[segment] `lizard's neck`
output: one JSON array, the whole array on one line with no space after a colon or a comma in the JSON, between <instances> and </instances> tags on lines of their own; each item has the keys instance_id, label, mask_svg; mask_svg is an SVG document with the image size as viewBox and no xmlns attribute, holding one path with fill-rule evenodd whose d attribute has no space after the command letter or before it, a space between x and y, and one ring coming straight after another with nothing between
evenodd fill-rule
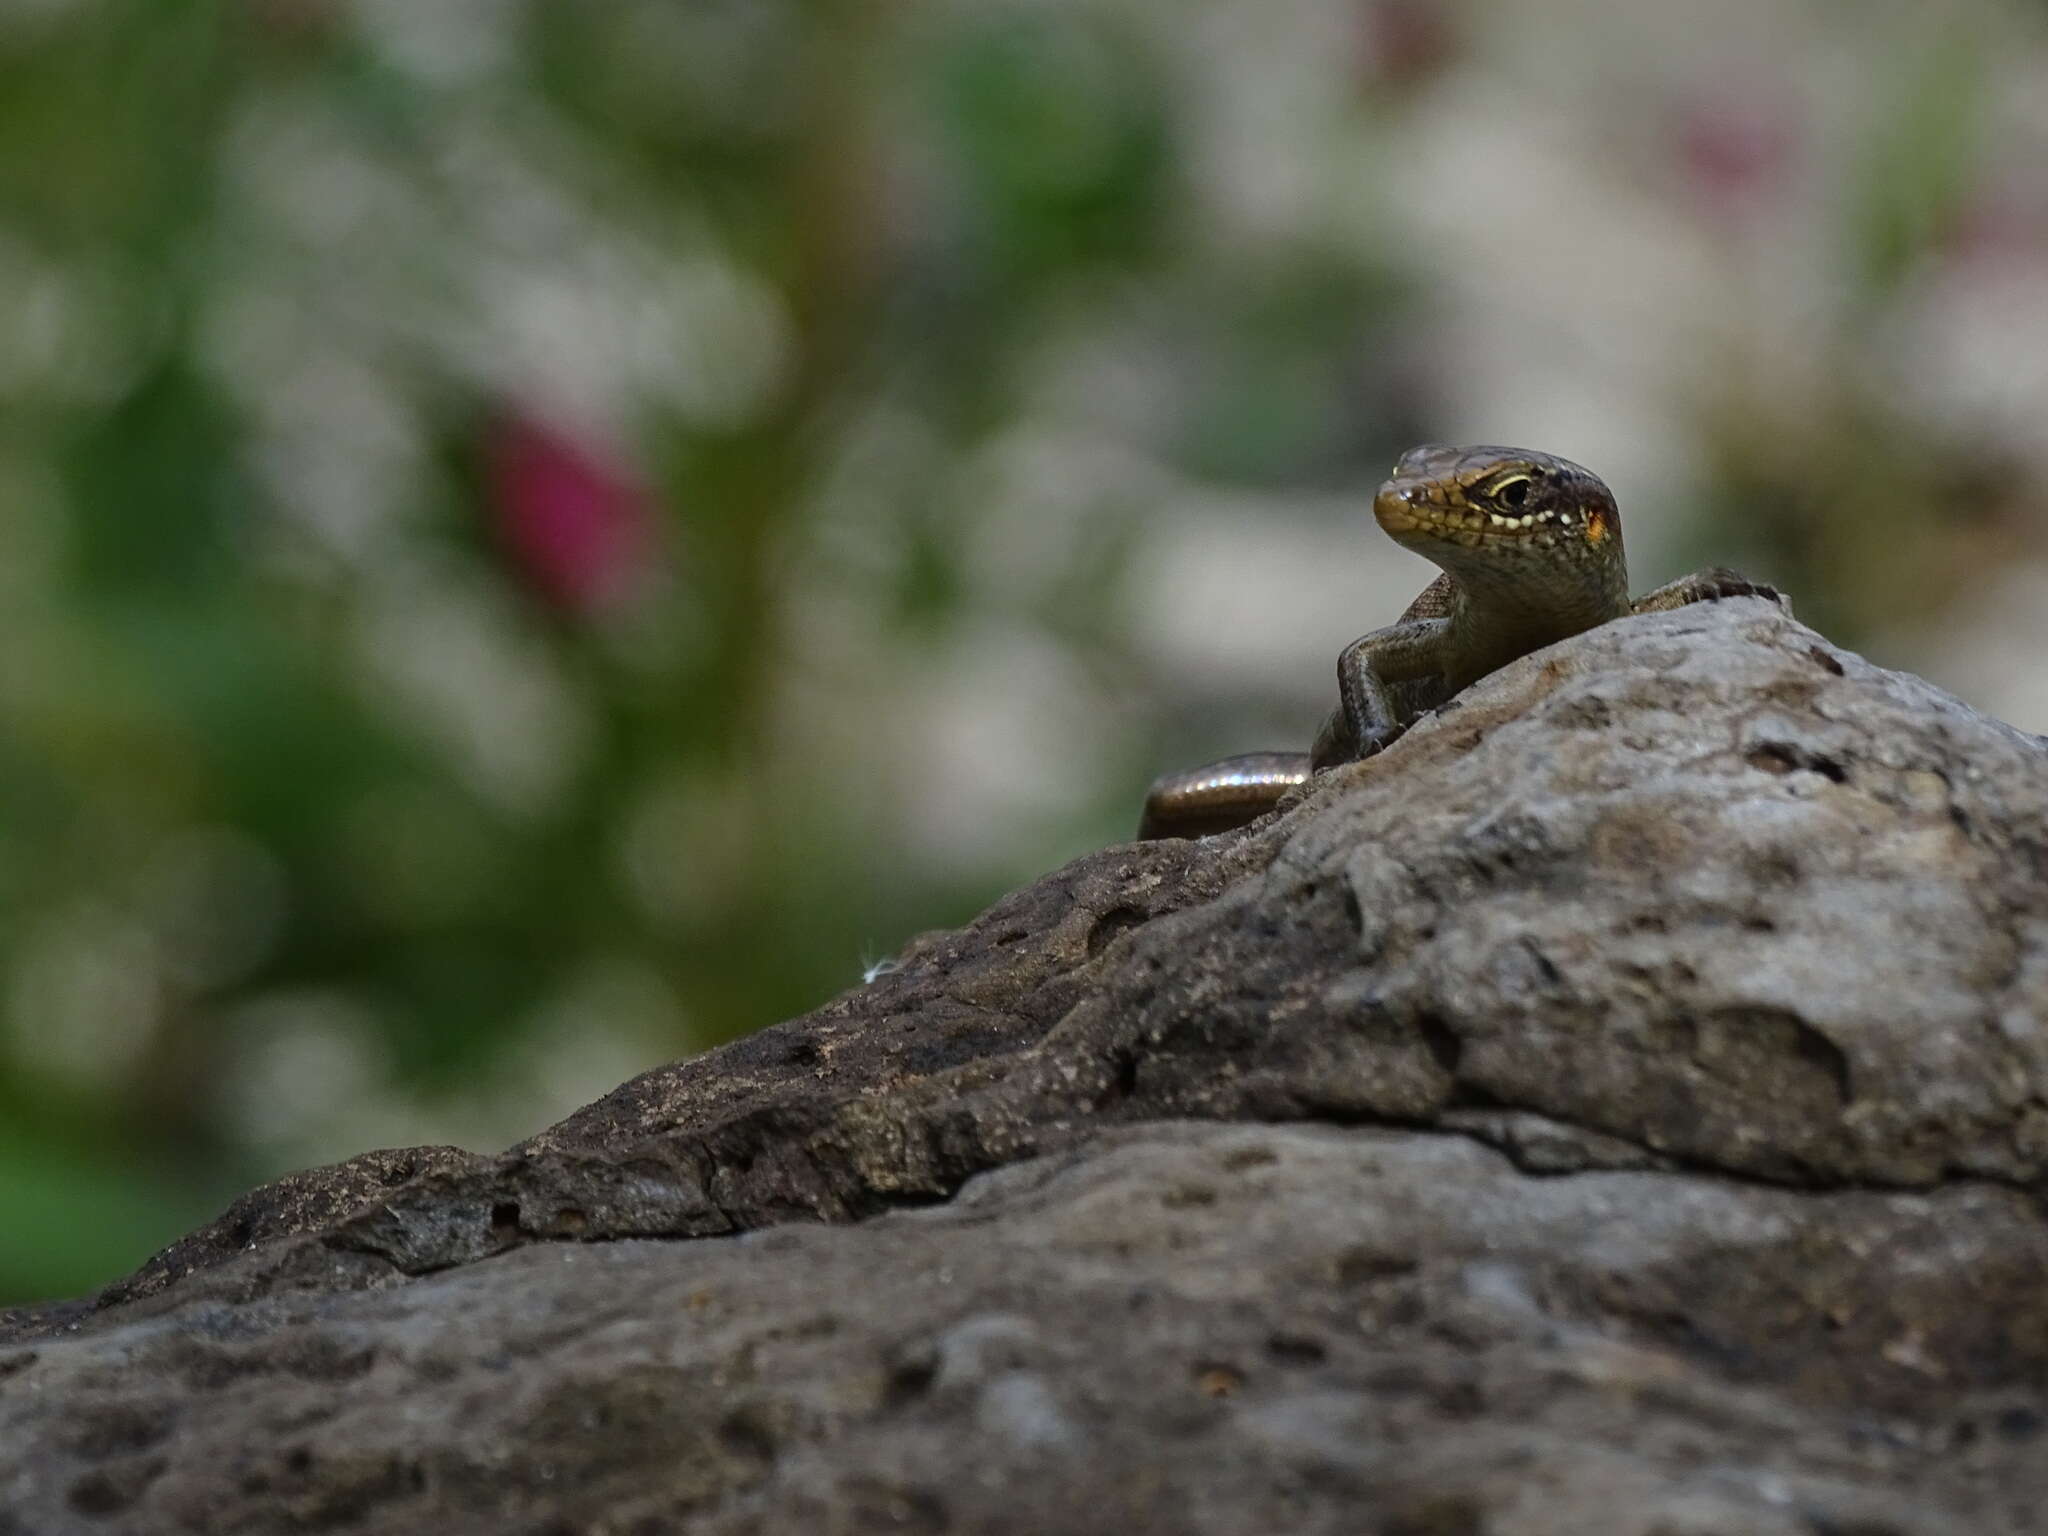
<instances>
[{"instance_id":1,"label":"lizard's neck","mask_svg":"<svg viewBox=\"0 0 2048 1536\"><path fill-rule=\"evenodd\" d=\"M1451 608L1447 681L1457 689L1516 658L1630 612L1626 562L1616 536L1612 549L1596 562L1549 561L1538 547L1526 547L1501 560L1470 558L1445 564L1457 592Z\"/></svg>"}]
</instances>

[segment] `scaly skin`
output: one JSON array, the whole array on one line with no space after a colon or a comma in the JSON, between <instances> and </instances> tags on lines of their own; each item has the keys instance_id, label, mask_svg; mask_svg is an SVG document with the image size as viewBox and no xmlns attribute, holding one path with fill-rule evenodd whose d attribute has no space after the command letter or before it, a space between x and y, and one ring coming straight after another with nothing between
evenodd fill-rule
<instances>
[{"instance_id":1,"label":"scaly skin","mask_svg":"<svg viewBox=\"0 0 2048 1536\"><path fill-rule=\"evenodd\" d=\"M1515 448L1426 445L1405 453L1374 499L1374 519L1395 541L1431 559L1443 572L1394 623L1351 643L1338 658L1339 701L1309 754L1260 752L1162 778L1148 792L1140 838L1200 836L1242 825L1267 812L1312 774L1381 751L1421 715L1443 704L1471 683L1528 653L1615 618L1731 596L1756 595L1783 602L1776 590L1721 567L1702 570L1631 602L1619 512L1609 488L1586 468L1547 454Z\"/></svg>"}]
</instances>

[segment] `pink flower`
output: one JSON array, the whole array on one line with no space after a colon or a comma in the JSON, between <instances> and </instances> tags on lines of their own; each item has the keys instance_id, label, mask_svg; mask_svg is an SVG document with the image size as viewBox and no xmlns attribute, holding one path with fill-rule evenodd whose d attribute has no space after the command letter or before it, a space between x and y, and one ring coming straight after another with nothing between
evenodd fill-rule
<instances>
[{"instance_id":1,"label":"pink flower","mask_svg":"<svg viewBox=\"0 0 2048 1536\"><path fill-rule=\"evenodd\" d=\"M648 551L652 529L651 507L644 489L617 460L565 431L522 413L498 425L491 448L489 474L498 532L523 576L551 602L579 613L610 606L628 593Z\"/></svg>"},{"instance_id":2,"label":"pink flower","mask_svg":"<svg viewBox=\"0 0 2048 1536\"><path fill-rule=\"evenodd\" d=\"M1758 95L1742 98L1726 96L1696 101L1678 114L1677 147L1689 191L1708 213L1729 222L1740 222L1786 192L1795 170L1800 150L1800 129L1788 104Z\"/></svg>"},{"instance_id":3,"label":"pink flower","mask_svg":"<svg viewBox=\"0 0 2048 1536\"><path fill-rule=\"evenodd\" d=\"M1358 11L1360 70L1365 86L1400 91L1422 85L1442 73L1463 52L1463 41L1448 7L1439 0L1364 0Z\"/></svg>"}]
</instances>

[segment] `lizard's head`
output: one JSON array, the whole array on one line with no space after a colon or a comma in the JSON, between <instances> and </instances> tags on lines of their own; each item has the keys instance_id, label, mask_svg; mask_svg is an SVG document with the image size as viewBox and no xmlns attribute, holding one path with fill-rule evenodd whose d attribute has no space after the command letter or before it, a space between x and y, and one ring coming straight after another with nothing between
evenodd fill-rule
<instances>
[{"instance_id":1,"label":"lizard's head","mask_svg":"<svg viewBox=\"0 0 2048 1536\"><path fill-rule=\"evenodd\" d=\"M1476 564L1482 571L1498 569L1500 555L1523 552L1550 560L1617 569L1623 566L1620 517L1611 491L1595 474L1572 462L1536 451L1496 446L1453 447L1426 444L1405 453L1375 497L1375 519L1389 536L1459 577Z\"/></svg>"}]
</instances>

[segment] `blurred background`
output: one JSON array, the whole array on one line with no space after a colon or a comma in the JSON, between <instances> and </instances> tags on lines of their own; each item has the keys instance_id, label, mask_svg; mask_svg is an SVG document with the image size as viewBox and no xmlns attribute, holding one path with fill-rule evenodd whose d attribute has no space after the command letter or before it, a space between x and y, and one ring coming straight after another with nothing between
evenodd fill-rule
<instances>
[{"instance_id":1,"label":"blurred background","mask_svg":"<svg viewBox=\"0 0 2048 1536\"><path fill-rule=\"evenodd\" d=\"M1602 471L1623 504L1639 589L1711 558L1782 582L1809 623L2034 731L2048 726L2048 9L2030 2L1286 0L0 0L0 1302L79 1291L120 1273L257 1179L384 1144L503 1147L635 1073L825 1002L921 929L955 924L1028 877L1129 833L1148 776L1240 749L1306 744L1328 704L1340 645L1394 616L1431 573L1371 529L1367 498L1399 450L1422 439L1520 441Z\"/></svg>"}]
</instances>

